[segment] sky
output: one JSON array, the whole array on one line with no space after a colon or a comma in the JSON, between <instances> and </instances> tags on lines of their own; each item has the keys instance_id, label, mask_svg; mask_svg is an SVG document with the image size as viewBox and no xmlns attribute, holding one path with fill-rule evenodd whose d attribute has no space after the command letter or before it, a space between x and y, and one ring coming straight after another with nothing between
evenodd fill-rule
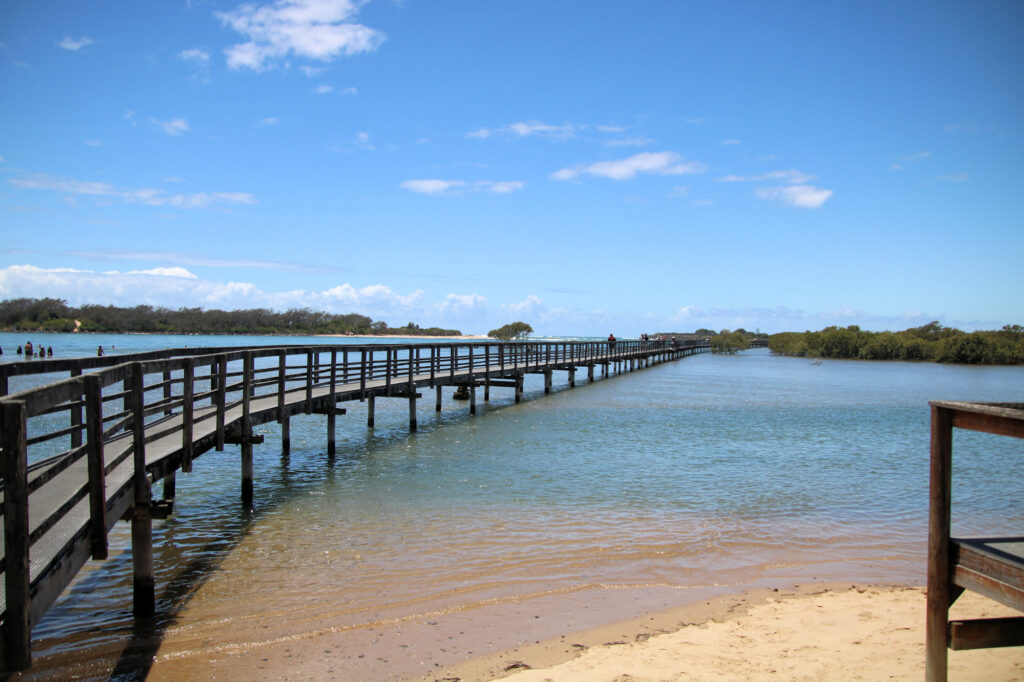
<instances>
[{"instance_id":1,"label":"sky","mask_svg":"<svg viewBox=\"0 0 1024 682\"><path fill-rule=\"evenodd\" d=\"M0 1L0 298L58 297L71 303L218 308L307 308L481 333L515 320L527 321L538 335L634 335L701 328L793 331L854 324L870 330L903 329L936 320L963 329L992 329L1024 320L1024 2L561 2L413 0Z\"/></svg>"}]
</instances>

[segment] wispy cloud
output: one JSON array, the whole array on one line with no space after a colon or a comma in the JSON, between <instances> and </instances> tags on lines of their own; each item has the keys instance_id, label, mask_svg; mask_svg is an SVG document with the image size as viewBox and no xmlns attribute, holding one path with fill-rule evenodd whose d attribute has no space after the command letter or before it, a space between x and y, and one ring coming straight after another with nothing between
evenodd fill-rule
<instances>
[{"instance_id":1,"label":"wispy cloud","mask_svg":"<svg viewBox=\"0 0 1024 682\"><path fill-rule=\"evenodd\" d=\"M77 51L94 43L92 39L84 36L80 38L74 38L65 36L61 41L57 43L58 46L66 50L73 51Z\"/></svg>"},{"instance_id":2,"label":"wispy cloud","mask_svg":"<svg viewBox=\"0 0 1024 682\"><path fill-rule=\"evenodd\" d=\"M191 48L180 51L178 57L184 61L199 64L206 64L209 62L210 56L208 52L200 48Z\"/></svg>"},{"instance_id":3,"label":"wispy cloud","mask_svg":"<svg viewBox=\"0 0 1024 682\"><path fill-rule=\"evenodd\" d=\"M911 164L920 162L929 158L933 155L928 151L921 151L913 154L905 154L900 156L897 161L892 163L891 169L897 171L905 169L907 164Z\"/></svg>"},{"instance_id":4,"label":"wispy cloud","mask_svg":"<svg viewBox=\"0 0 1024 682\"><path fill-rule=\"evenodd\" d=\"M363 3L358 0L278 0L268 4L243 4L230 11L214 13L222 22L248 39L225 49L229 69L249 69L259 72L285 58L293 56L328 62L344 55L351 55L375 50L387 38L382 32L354 22Z\"/></svg>"},{"instance_id":5,"label":"wispy cloud","mask_svg":"<svg viewBox=\"0 0 1024 682\"><path fill-rule=\"evenodd\" d=\"M117 187L107 183L62 178L42 173L35 173L9 179L9 183L22 189L45 190L60 192L69 195L84 195L116 198L129 203L180 208L208 208L216 205L231 204L253 204L257 201L252 194L239 192L205 192L189 194L167 194L164 190L151 188L130 189Z\"/></svg>"},{"instance_id":6,"label":"wispy cloud","mask_svg":"<svg viewBox=\"0 0 1024 682\"><path fill-rule=\"evenodd\" d=\"M280 122L279 117L271 116L260 119L255 125L259 127L276 125Z\"/></svg>"},{"instance_id":7,"label":"wispy cloud","mask_svg":"<svg viewBox=\"0 0 1024 682\"><path fill-rule=\"evenodd\" d=\"M702 163L693 161L685 162L678 153L666 151L657 153L645 152L617 161L602 161L589 164L580 164L558 170L551 174L552 179L564 181L576 179L582 175L587 175L612 179L621 181L631 179L640 174L673 175L704 173L706 166Z\"/></svg>"},{"instance_id":8,"label":"wispy cloud","mask_svg":"<svg viewBox=\"0 0 1024 682\"><path fill-rule=\"evenodd\" d=\"M103 144L102 140L94 139L87 139L83 141L85 145L91 147L98 147Z\"/></svg>"},{"instance_id":9,"label":"wispy cloud","mask_svg":"<svg viewBox=\"0 0 1024 682\"><path fill-rule=\"evenodd\" d=\"M515 138L521 138L535 136L556 139L567 139L575 136L579 127L571 124L553 125L534 120L522 122L516 122L497 128L482 128L465 134L468 138L484 139L494 136L501 136Z\"/></svg>"},{"instance_id":10,"label":"wispy cloud","mask_svg":"<svg viewBox=\"0 0 1024 682\"><path fill-rule=\"evenodd\" d=\"M754 176L750 176L728 175L717 179L718 182L749 182L776 181L788 183L807 183L815 177L799 171L795 169L779 170L771 171Z\"/></svg>"},{"instance_id":11,"label":"wispy cloud","mask_svg":"<svg viewBox=\"0 0 1024 682\"><path fill-rule=\"evenodd\" d=\"M935 178L937 181L963 183L968 181L968 174L964 172L954 173L942 175Z\"/></svg>"},{"instance_id":12,"label":"wispy cloud","mask_svg":"<svg viewBox=\"0 0 1024 682\"><path fill-rule=\"evenodd\" d=\"M614 147L646 146L654 142L653 138L635 136L604 141L605 146Z\"/></svg>"},{"instance_id":13,"label":"wispy cloud","mask_svg":"<svg viewBox=\"0 0 1024 682\"><path fill-rule=\"evenodd\" d=\"M790 206L804 208L819 208L833 195L833 191L819 188L811 185L789 185L774 187L759 188L754 191L758 197L767 200L774 200Z\"/></svg>"},{"instance_id":14,"label":"wispy cloud","mask_svg":"<svg viewBox=\"0 0 1024 682\"><path fill-rule=\"evenodd\" d=\"M331 93L334 89L332 85L322 84L313 89L314 94L323 95Z\"/></svg>"},{"instance_id":15,"label":"wispy cloud","mask_svg":"<svg viewBox=\"0 0 1024 682\"><path fill-rule=\"evenodd\" d=\"M456 193L460 190L483 191L501 195L510 194L522 189L525 184L521 181L481 181L471 182L460 180L423 179L404 181L399 185L404 189L417 193L433 196L450 195Z\"/></svg>"},{"instance_id":16,"label":"wispy cloud","mask_svg":"<svg viewBox=\"0 0 1024 682\"><path fill-rule=\"evenodd\" d=\"M190 130L190 126L184 118L175 118L165 121L161 121L154 118L150 118L151 123L164 131L167 135L177 136Z\"/></svg>"}]
</instances>

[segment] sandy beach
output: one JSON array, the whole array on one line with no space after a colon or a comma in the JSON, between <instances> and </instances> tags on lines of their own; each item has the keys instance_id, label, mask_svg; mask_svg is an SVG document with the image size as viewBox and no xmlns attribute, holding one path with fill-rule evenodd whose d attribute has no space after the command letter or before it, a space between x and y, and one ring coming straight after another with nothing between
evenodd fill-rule
<instances>
[{"instance_id":1,"label":"sandy beach","mask_svg":"<svg viewBox=\"0 0 1024 682\"><path fill-rule=\"evenodd\" d=\"M924 667L925 590L919 587L811 586L792 591L763 590L725 597L663 613L470 662L424 679L443 681L506 680L517 682L597 682L772 679L779 680L921 680ZM949 652L950 680L1024 680L1024 647L1012 648ZM968 592L954 606L950 617L969 618L1011 616L1017 612Z\"/></svg>"},{"instance_id":2,"label":"sandy beach","mask_svg":"<svg viewBox=\"0 0 1024 682\"><path fill-rule=\"evenodd\" d=\"M288 637L254 647L190 646L187 651L162 646L146 679L299 680L419 680L423 682L481 682L500 679L518 682L646 682L677 680L921 680L924 667L925 590L921 587L813 583L790 589L760 589L720 596L617 623L549 636L542 627L532 630L517 618L475 622L473 631L461 623L462 633L444 632L443 615L436 614L420 623L404 622L377 629L371 637L353 637L352 630L329 628ZM949 651L950 680L1024 680L1024 648ZM970 618L1016 615L1012 610L968 592L954 606L951 617ZM500 640L510 629L519 646L488 651L484 641Z\"/></svg>"}]
</instances>

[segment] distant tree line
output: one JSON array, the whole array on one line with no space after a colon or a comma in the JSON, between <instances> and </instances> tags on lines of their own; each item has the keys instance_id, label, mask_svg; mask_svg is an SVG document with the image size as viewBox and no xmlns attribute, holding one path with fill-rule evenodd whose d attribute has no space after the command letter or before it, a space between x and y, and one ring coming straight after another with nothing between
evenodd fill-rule
<instances>
[{"instance_id":1,"label":"distant tree line","mask_svg":"<svg viewBox=\"0 0 1024 682\"><path fill-rule=\"evenodd\" d=\"M501 340L525 340L533 331L532 327L527 323L520 321L516 321L495 329L488 332L487 336Z\"/></svg>"},{"instance_id":2,"label":"distant tree line","mask_svg":"<svg viewBox=\"0 0 1024 682\"><path fill-rule=\"evenodd\" d=\"M896 332L868 332L854 325L843 328L832 326L813 332L784 332L769 336L769 347L773 352L786 355L831 358L855 358L873 360L915 360L970 364L1013 365L1024 363L1024 327L1017 325L1006 325L999 330L966 332L942 326L937 320L925 325Z\"/></svg>"},{"instance_id":3,"label":"distant tree line","mask_svg":"<svg viewBox=\"0 0 1024 682\"><path fill-rule=\"evenodd\" d=\"M403 327L389 327L387 323L357 314L337 315L301 307L279 312L260 308L228 311L215 309L189 308L173 309L143 305L126 308L113 306L87 305L72 308L64 299L46 298L40 299L20 298L0 301L0 328L9 331L73 332L77 327L80 332L194 334L270 334L303 335L322 334L459 336L461 331L435 327L423 328L410 321Z\"/></svg>"}]
</instances>

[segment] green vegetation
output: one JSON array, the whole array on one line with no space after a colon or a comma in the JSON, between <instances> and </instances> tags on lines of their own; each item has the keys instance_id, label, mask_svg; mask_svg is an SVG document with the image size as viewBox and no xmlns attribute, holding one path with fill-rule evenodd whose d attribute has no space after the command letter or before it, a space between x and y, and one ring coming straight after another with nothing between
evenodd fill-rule
<instances>
[{"instance_id":1,"label":"green vegetation","mask_svg":"<svg viewBox=\"0 0 1024 682\"><path fill-rule=\"evenodd\" d=\"M80 332L197 334L264 334L307 335L322 334L442 336L460 335L460 331L435 327L423 328L412 322L403 327L389 327L386 322L373 320L366 316L357 314L337 315L305 309L292 309L282 312L260 309L226 311L195 308L170 309L145 305L128 308L94 305L70 307L65 300L50 298L38 299L21 298L0 301L0 330L17 331L72 332L78 320Z\"/></svg>"},{"instance_id":2,"label":"green vegetation","mask_svg":"<svg viewBox=\"0 0 1024 682\"><path fill-rule=\"evenodd\" d=\"M487 336L501 340L523 340L534 331L529 324L519 321L517 321L488 332Z\"/></svg>"},{"instance_id":3,"label":"green vegetation","mask_svg":"<svg viewBox=\"0 0 1024 682\"><path fill-rule=\"evenodd\" d=\"M724 329L720 332L716 334L712 332L710 343L713 352L723 352L733 354L739 351L747 349L756 335L741 328L734 331Z\"/></svg>"},{"instance_id":4,"label":"green vegetation","mask_svg":"<svg viewBox=\"0 0 1024 682\"><path fill-rule=\"evenodd\" d=\"M1024 364L1024 326L1008 325L997 331L977 331L968 333L957 329L942 326L935 321L923 326L898 332L867 332L854 325L843 328L832 326L816 332L787 332L770 335L769 348L776 353L795 356L834 358L854 358L874 360L919 360L949 363L1003 365Z\"/></svg>"}]
</instances>

